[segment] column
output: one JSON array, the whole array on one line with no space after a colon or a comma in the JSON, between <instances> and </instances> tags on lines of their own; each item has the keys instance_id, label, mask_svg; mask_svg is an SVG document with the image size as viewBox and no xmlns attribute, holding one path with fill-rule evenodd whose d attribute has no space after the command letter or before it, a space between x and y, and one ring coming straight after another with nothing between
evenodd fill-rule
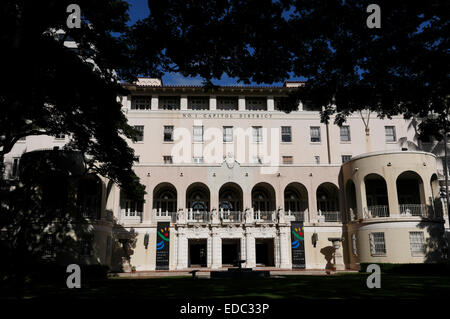
<instances>
[{"instance_id":1,"label":"column","mask_svg":"<svg viewBox=\"0 0 450 319\"><path fill-rule=\"evenodd\" d=\"M187 258L188 258L187 254L188 250L187 244L188 244L186 236L183 229L179 229L178 231L177 242L177 264L176 268L177 270L186 269L188 265Z\"/></svg>"},{"instance_id":2,"label":"column","mask_svg":"<svg viewBox=\"0 0 450 319\"><path fill-rule=\"evenodd\" d=\"M243 96L239 96L238 99L238 110L240 111L244 111L245 109L245 97Z\"/></svg>"},{"instance_id":3,"label":"column","mask_svg":"<svg viewBox=\"0 0 450 319\"><path fill-rule=\"evenodd\" d=\"M280 249L280 268L287 269L292 268L292 265L289 259L289 236L288 236L290 229L289 227L280 227L279 233Z\"/></svg>"},{"instance_id":4,"label":"column","mask_svg":"<svg viewBox=\"0 0 450 319\"><path fill-rule=\"evenodd\" d=\"M255 239L253 234L247 231L245 239L246 239L246 267L248 268L252 268L256 266L256 262L255 245Z\"/></svg>"},{"instance_id":5,"label":"column","mask_svg":"<svg viewBox=\"0 0 450 319\"><path fill-rule=\"evenodd\" d=\"M389 176L386 180L387 186L388 198L389 208L389 212L390 216L395 215L399 215L400 213L397 194L396 180L394 178L393 182Z\"/></svg>"},{"instance_id":6,"label":"column","mask_svg":"<svg viewBox=\"0 0 450 319\"><path fill-rule=\"evenodd\" d=\"M158 95L152 95L151 102L151 108L152 112L154 110L158 110L158 106L159 100Z\"/></svg>"},{"instance_id":7,"label":"column","mask_svg":"<svg viewBox=\"0 0 450 319\"><path fill-rule=\"evenodd\" d=\"M355 184L356 207L357 211L357 215L359 219L364 218L366 217L366 213L368 213L367 206L366 194L365 189L365 184L363 180L356 179L354 182Z\"/></svg>"},{"instance_id":8,"label":"column","mask_svg":"<svg viewBox=\"0 0 450 319\"><path fill-rule=\"evenodd\" d=\"M274 97L272 96L268 96L267 99L267 111L274 111Z\"/></svg>"},{"instance_id":9,"label":"column","mask_svg":"<svg viewBox=\"0 0 450 319\"><path fill-rule=\"evenodd\" d=\"M217 100L215 95L211 95L209 101L209 109L212 110L216 110L217 108Z\"/></svg>"},{"instance_id":10,"label":"column","mask_svg":"<svg viewBox=\"0 0 450 319\"><path fill-rule=\"evenodd\" d=\"M212 243L212 261L211 268L213 269L217 269L222 267L222 263L221 240L220 234L218 233L217 228L213 228L211 241Z\"/></svg>"},{"instance_id":11,"label":"column","mask_svg":"<svg viewBox=\"0 0 450 319\"><path fill-rule=\"evenodd\" d=\"M187 96L183 95L182 97L181 95L180 104L180 109L183 110L187 110L188 108L188 101Z\"/></svg>"}]
</instances>

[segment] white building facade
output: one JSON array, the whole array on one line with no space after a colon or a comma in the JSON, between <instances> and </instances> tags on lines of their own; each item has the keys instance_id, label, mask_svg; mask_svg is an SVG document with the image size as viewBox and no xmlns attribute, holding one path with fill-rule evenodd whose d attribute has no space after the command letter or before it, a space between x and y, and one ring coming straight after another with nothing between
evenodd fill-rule
<instances>
[{"instance_id":1,"label":"white building facade","mask_svg":"<svg viewBox=\"0 0 450 319\"><path fill-rule=\"evenodd\" d=\"M297 110L285 114L276 107L300 83L288 83L279 87L219 87L207 90L200 86L166 86L156 79L140 79L139 83L125 85L131 94L120 98L129 123L141 133L137 139L129 142L135 151L135 171L147 189L143 203L129 200L117 186L100 177L101 214L92 224L98 229L94 241L95 261L117 269L115 253L125 241L133 240L132 250L119 262L121 270L128 271L133 266L139 271L163 269L176 270L198 267L221 269L242 260L246 267L358 269L358 264L368 262L391 263L418 263L438 261L434 250L448 228L448 215L443 209L434 154L420 151L413 126L400 116L382 120L366 112L351 115L343 126L321 124L318 110L306 103L300 103ZM19 142L5 159L9 178L16 176L22 153L65 144L69 137L55 137L29 137Z\"/></svg>"}]
</instances>

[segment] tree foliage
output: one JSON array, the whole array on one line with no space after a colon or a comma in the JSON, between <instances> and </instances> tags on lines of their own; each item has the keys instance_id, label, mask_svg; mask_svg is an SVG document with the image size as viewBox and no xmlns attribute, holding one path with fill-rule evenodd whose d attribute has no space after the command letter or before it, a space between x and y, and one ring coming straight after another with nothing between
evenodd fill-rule
<instances>
[{"instance_id":1,"label":"tree foliage","mask_svg":"<svg viewBox=\"0 0 450 319\"><path fill-rule=\"evenodd\" d=\"M6 155L20 138L32 135L45 135L70 134L72 140L68 147L82 152L86 157L88 168L110 178L118 183L131 194L142 197L143 189L131 168L133 161L133 150L128 146L124 137L131 138L137 133L128 124L117 97L127 93L120 85L119 78L133 80L129 75L129 49L119 35L126 31L128 3L118 0L76 1L81 8L82 20L81 28L68 28L66 23L69 15L65 10L73 1L60 1L4 0L0 6L0 13L2 52L1 68L4 81L0 91L0 155ZM78 44L78 48L72 49L63 45L66 40L73 40ZM66 33L60 36L55 35L55 30L62 30Z\"/></svg>"},{"instance_id":2,"label":"tree foliage","mask_svg":"<svg viewBox=\"0 0 450 319\"><path fill-rule=\"evenodd\" d=\"M168 1L148 1L151 16L134 26L128 36L135 55L135 71L140 74L157 75L166 70L181 72L185 76L199 75L208 80L220 78L223 72L244 82L270 83L283 80L292 76L306 78L307 84L297 92L297 97L324 107L321 120L328 121L331 115L335 113L335 122L341 124L349 113L363 109L370 109L382 117L401 113L408 117L414 115L425 116L432 112L440 114L448 108L449 73L448 64L449 3L444 1L376 1L381 9L381 28L368 28L366 21L370 14L366 10L371 1L349 0L345 1L329 0L310 1L306 0L282 0L278 1L260 0L217 0L191 1L172 0Z\"/></svg>"}]
</instances>

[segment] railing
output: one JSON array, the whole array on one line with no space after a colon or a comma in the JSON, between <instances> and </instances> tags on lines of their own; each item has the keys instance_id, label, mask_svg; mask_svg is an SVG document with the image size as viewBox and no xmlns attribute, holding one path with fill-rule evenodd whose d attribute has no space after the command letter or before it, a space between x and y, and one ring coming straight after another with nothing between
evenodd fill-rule
<instances>
[{"instance_id":1,"label":"railing","mask_svg":"<svg viewBox=\"0 0 450 319\"><path fill-rule=\"evenodd\" d=\"M341 222L341 212L339 211L320 211L319 209L319 216L324 216L321 218L323 218L325 222Z\"/></svg>"},{"instance_id":2,"label":"railing","mask_svg":"<svg viewBox=\"0 0 450 319\"><path fill-rule=\"evenodd\" d=\"M172 222L176 222L177 214L176 212L162 211L161 209L157 209L159 210L156 210L156 217L170 217L171 221Z\"/></svg>"},{"instance_id":3,"label":"railing","mask_svg":"<svg viewBox=\"0 0 450 319\"><path fill-rule=\"evenodd\" d=\"M442 213L439 212L439 210L435 211L432 206L428 206L425 204L401 204L399 205L400 215L403 216L416 216L424 218L442 218Z\"/></svg>"},{"instance_id":4,"label":"railing","mask_svg":"<svg viewBox=\"0 0 450 319\"><path fill-rule=\"evenodd\" d=\"M307 211L290 211L290 210L285 212L285 215L288 216L294 217L294 221L299 222L303 222L308 221Z\"/></svg>"},{"instance_id":5,"label":"railing","mask_svg":"<svg viewBox=\"0 0 450 319\"><path fill-rule=\"evenodd\" d=\"M235 222L238 223L242 222L242 212L238 211L221 210L220 213L221 218L222 222L227 222L231 223Z\"/></svg>"},{"instance_id":6,"label":"railing","mask_svg":"<svg viewBox=\"0 0 450 319\"><path fill-rule=\"evenodd\" d=\"M389 217L389 207L386 205L376 205L374 206L368 206L367 209L365 216L366 218L385 217Z\"/></svg>"},{"instance_id":7,"label":"railing","mask_svg":"<svg viewBox=\"0 0 450 319\"><path fill-rule=\"evenodd\" d=\"M130 222L141 223L142 221L142 212L139 212L122 209L121 214L121 220L124 221Z\"/></svg>"},{"instance_id":8,"label":"railing","mask_svg":"<svg viewBox=\"0 0 450 319\"><path fill-rule=\"evenodd\" d=\"M273 218L274 212L272 211L254 211L254 220L258 222L274 222Z\"/></svg>"},{"instance_id":9,"label":"railing","mask_svg":"<svg viewBox=\"0 0 450 319\"><path fill-rule=\"evenodd\" d=\"M187 221L190 222L199 222L204 223L209 222L210 218L210 213L207 211L194 211L190 209L189 209L187 213Z\"/></svg>"}]
</instances>

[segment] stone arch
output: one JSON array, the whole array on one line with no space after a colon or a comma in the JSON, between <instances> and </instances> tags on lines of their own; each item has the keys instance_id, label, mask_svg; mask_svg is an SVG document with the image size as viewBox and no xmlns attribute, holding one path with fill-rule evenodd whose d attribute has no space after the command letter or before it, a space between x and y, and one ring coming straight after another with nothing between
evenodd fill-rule
<instances>
[{"instance_id":1,"label":"stone arch","mask_svg":"<svg viewBox=\"0 0 450 319\"><path fill-rule=\"evenodd\" d=\"M317 209L323 212L339 211L339 188L335 184L328 182L324 182L318 186L316 191Z\"/></svg>"},{"instance_id":2,"label":"stone arch","mask_svg":"<svg viewBox=\"0 0 450 319\"><path fill-rule=\"evenodd\" d=\"M153 208L165 212L177 212L177 192L176 188L173 184L166 182L162 182L155 187L153 191Z\"/></svg>"},{"instance_id":3,"label":"stone arch","mask_svg":"<svg viewBox=\"0 0 450 319\"><path fill-rule=\"evenodd\" d=\"M265 182L260 182L253 187L251 192L252 198L252 206L255 211L274 211L276 206L276 196L274 188L269 184Z\"/></svg>"},{"instance_id":4,"label":"stone arch","mask_svg":"<svg viewBox=\"0 0 450 319\"><path fill-rule=\"evenodd\" d=\"M188 186L186 193L186 208L191 209L195 211L210 211L210 191L207 185L203 183L199 182L195 182Z\"/></svg>"},{"instance_id":5,"label":"stone arch","mask_svg":"<svg viewBox=\"0 0 450 319\"><path fill-rule=\"evenodd\" d=\"M101 218L102 198L103 183L97 175L93 174L89 174L80 179L77 184L77 208L79 216L90 218L94 218L98 219Z\"/></svg>"},{"instance_id":6,"label":"stone arch","mask_svg":"<svg viewBox=\"0 0 450 319\"><path fill-rule=\"evenodd\" d=\"M284 210L287 211L297 212L304 211L309 208L308 197L308 193L306 187L302 184L298 182L292 182L286 186L284 190Z\"/></svg>"},{"instance_id":7,"label":"stone arch","mask_svg":"<svg viewBox=\"0 0 450 319\"><path fill-rule=\"evenodd\" d=\"M232 211L243 211L243 192L241 187L237 183L229 182L222 185L219 191L219 209L227 210Z\"/></svg>"}]
</instances>

